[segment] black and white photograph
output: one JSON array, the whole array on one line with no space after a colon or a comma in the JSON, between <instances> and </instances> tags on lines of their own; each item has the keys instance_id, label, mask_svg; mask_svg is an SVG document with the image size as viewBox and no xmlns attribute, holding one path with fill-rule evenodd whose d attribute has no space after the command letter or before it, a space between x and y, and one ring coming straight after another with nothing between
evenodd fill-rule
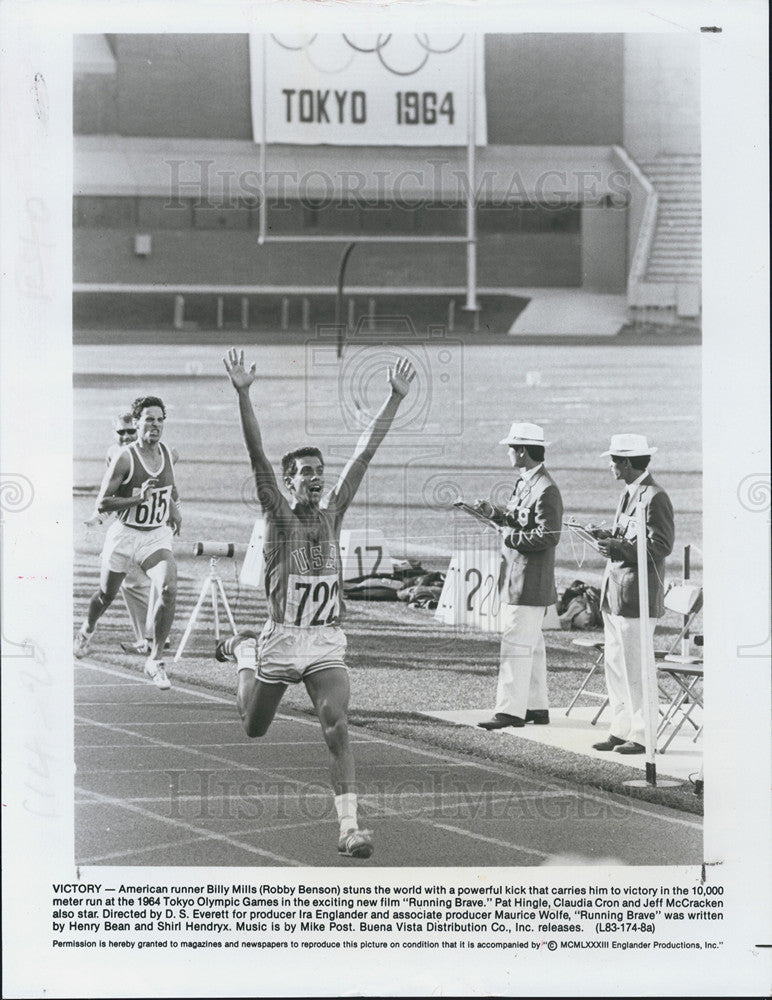
<instances>
[{"instance_id":1,"label":"black and white photograph","mask_svg":"<svg viewBox=\"0 0 772 1000\"><path fill-rule=\"evenodd\" d=\"M622 995L633 978L641 995L762 995L769 987L770 696L767 149L765 8L690 2L655 10L415 3L246 3L219 10L72 4L68 21L54 6L11 3L1 13L11 55L3 60L3 367L4 951L11 996Z\"/></svg>"}]
</instances>

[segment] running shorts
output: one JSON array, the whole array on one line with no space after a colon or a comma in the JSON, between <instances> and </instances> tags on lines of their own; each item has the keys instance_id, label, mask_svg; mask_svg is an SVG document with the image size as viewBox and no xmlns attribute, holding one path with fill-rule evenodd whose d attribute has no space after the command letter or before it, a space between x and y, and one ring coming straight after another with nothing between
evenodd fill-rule
<instances>
[{"instance_id":1,"label":"running shorts","mask_svg":"<svg viewBox=\"0 0 772 1000\"><path fill-rule=\"evenodd\" d=\"M342 629L338 625L305 627L282 624L269 619L264 626L257 644L257 677L267 683L279 683L292 684L301 682L309 674L333 667L347 668L344 661L347 641Z\"/></svg>"}]
</instances>

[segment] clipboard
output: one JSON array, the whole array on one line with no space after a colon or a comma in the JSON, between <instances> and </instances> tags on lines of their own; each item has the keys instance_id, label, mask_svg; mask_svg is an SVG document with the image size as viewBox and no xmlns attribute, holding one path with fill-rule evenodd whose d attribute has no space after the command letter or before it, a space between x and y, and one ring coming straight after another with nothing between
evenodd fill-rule
<instances>
[{"instance_id":1,"label":"clipboard","mask_svg":"<svg viewBox=\"0 0 772 1000\"><path fill-rule=\"evenodd\" d=\"M573 519L563 521L564 526L570 530L573 535L592 548L595 552L600 552L598 541L587 529L578 522Z\"/></svg>"},{"instance_id":2,"label":"clipboard","mask_svg":"<svg viewBox=\"0 0 772 1000\"><path fill-rule=\"evenodd\" d=\"M473 507L463 501L454 501L453 507L473 517L480 522L488 527L492 528L498 532L502 526L495 521L480 512Z\"/></svg>"}]
</instances>

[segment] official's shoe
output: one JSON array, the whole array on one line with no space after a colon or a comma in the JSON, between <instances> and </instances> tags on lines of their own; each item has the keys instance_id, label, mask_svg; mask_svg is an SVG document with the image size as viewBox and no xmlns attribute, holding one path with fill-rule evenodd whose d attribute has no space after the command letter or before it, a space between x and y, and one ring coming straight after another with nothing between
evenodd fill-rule
<instances>
[{"instance_id":1,"label":"official's shoe","mask_svg":"<svg viewBox=\"0 0 772 1000\"><path fill-rule=\"evenodd\" d=\"M145 674L152 679L154 684L161 690L170 690L171 684L165 671L164 661L150 659L149 657L145 664L144 669Z\"/></svg>"},{"instance_id":2,"label":"official's shoe","mask_svg":"<svg viewBox=\"0 0 772 1000\"><path fill-rule=\"evenodd\" d=\"M525 723L533 722L536 725L545 725L550 723L549 710L546 709L542 710L526 710Z\"/></svg>"},{"instance_id":3,"label":"official's shoe","mask_svg":"<svg viewBox=\"0 0 772 1000\"><path fill-rule=\"evenodd\" d=\"M632 741L627 741L615 747L615 752L628 755L635 754L644 754L646 750L645 746L639 743Z\"/></svg>"},{"instance_id":4,"label":"official's shoe","mask_svg":"<svg viewBox=\"0 0 772 1000\"><path fill-rule=\"evenodd\" d=\"M373 854L374 848L371 832L367 830L353 829L340 834L338 845L338 851L342 856L357 858L368 858Z\"/></svg>"},{"instance_id":5,"label":"official's shoe","mask_svg":"<svg viewBox=\"0 0 772 1000\"><path fill-rule=\"evenodd\" d=\"M82 626L75 635L73 651L76 658L81 658L86 655L91 640L95 632L89 632Z\"/></svg>"},{"instance_id":6,"label":"official's shoe","mask_svg":"<svg viewBox=\"0 0 772 1000\"><path fill-rule=\"evenodd\" d=\"M625 741L610 734L605 741L599 742L592 745L592 748L601 751L611 751L624 744Z\"/></svg>"},{"instance_id":7,"label":"official's shoe","mask_svg":"<svg viewBox=\"0 0 772 1000\"><path fill-rule=\"evenodd\" d=\"M259 635L255 631L246 629L219 641L216 645L215 650L215 659L220 662L232 662L236 660L235 652L238 645L246 639L250 639L259 640Z\"/></svg>"},{"instance_id":8,"label":"official's shoe","mask_svg":"<svg viewBox=\"0 0 772 1000\"><path fill-rule=\"evenodd\" d=\"M478 727L489 731L512 727L517 728L525 726L525 720L521 718L504 713L496 713L493 719L477 723Z\"/></svg>"}]
</instances>

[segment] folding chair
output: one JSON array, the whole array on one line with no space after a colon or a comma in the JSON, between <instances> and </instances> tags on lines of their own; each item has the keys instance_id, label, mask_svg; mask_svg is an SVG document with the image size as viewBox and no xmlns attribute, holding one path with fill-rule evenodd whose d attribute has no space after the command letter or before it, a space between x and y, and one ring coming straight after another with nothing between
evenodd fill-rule
<instances>
[{"instance_id":1,"label":"folding chair","mask_svg":"<svg viewBox=\"0 0 772 1000\"><path fill-rule=\"evenodd\" d=\"M702 683L703 675L703 658L691 654L689 638L690 629L703 604L702 588L687 582L673 587L666 593L664 601L666 609L681 615L683 619L681 628L669 650L659 654L660 661L657 666L657 674L673 680L676 691L668 691L659 683L660 692L665 695L666 704L658 728L658 739L664 736L668 729L667 738L657 750L663 754L687 721L695 731L692 742L696 742L704 728L692 716L696 708L702 711L703 705Z\"/></svg>"},{"instance_id":2,"label":"folding chair","mask_svg":"<svg viewBox=\"0 0 772 1000\"><path fill-rule=\"evenodd\" d=\"M666 609L682 615L683 619L681 628L668 650L655 652L655 659L668 666L658 664L657 669L660 700L659 714L658 739L673 724L673 729L658 752L664 752L685 722L689 722L696 731L694 741L701 735L702 729L691 716L695 708L702 708L702 660L688 654L689 630L702 607L702 591L700 587L687 582L670 588L664 599ZM574 639L573 644L581 647L596 650L597 656L565 712L567 716L581 696L601 700L601 705L590 724L595 725L608 704L608 695L585 690L588 684L595 673L604 662L604 641L587 636ZM676 689L675 694L660 682L660 674L670 678L675 682Z\"/></svg>"},{"instance_id":3,"label":"folding chair","mask_svg":"<svg viewBox=\"0 0 772 1000\"><path fill-rule=\"evenodd\" d=\"M591 721L592 726L596 724L609 702L608 696L603 693L585 690L592 677L604 662L604 641L587 636L574 638L573 644L583 648L594 649L597 654L590 669L566 710L565 714L568 715L580 697L590 698L600 700L602 704Z\"/></svg>"},{"instance_id":4,"label":"folding chair","mask_svg":"<svg viewBox=\"0 0 772 1000\"><path fill-rule=\"evenodd\" d=\"M688 639L692 624L702 608L703 602L702 588L687 581L673 586L666 593L664 599L664 605L666 609L682 616L682 627L667 651L655 653L655 657L663 659L670 655L676 655L679 650L681 655L688 656L689 648Z\"/></svg>"}]
</instances>

